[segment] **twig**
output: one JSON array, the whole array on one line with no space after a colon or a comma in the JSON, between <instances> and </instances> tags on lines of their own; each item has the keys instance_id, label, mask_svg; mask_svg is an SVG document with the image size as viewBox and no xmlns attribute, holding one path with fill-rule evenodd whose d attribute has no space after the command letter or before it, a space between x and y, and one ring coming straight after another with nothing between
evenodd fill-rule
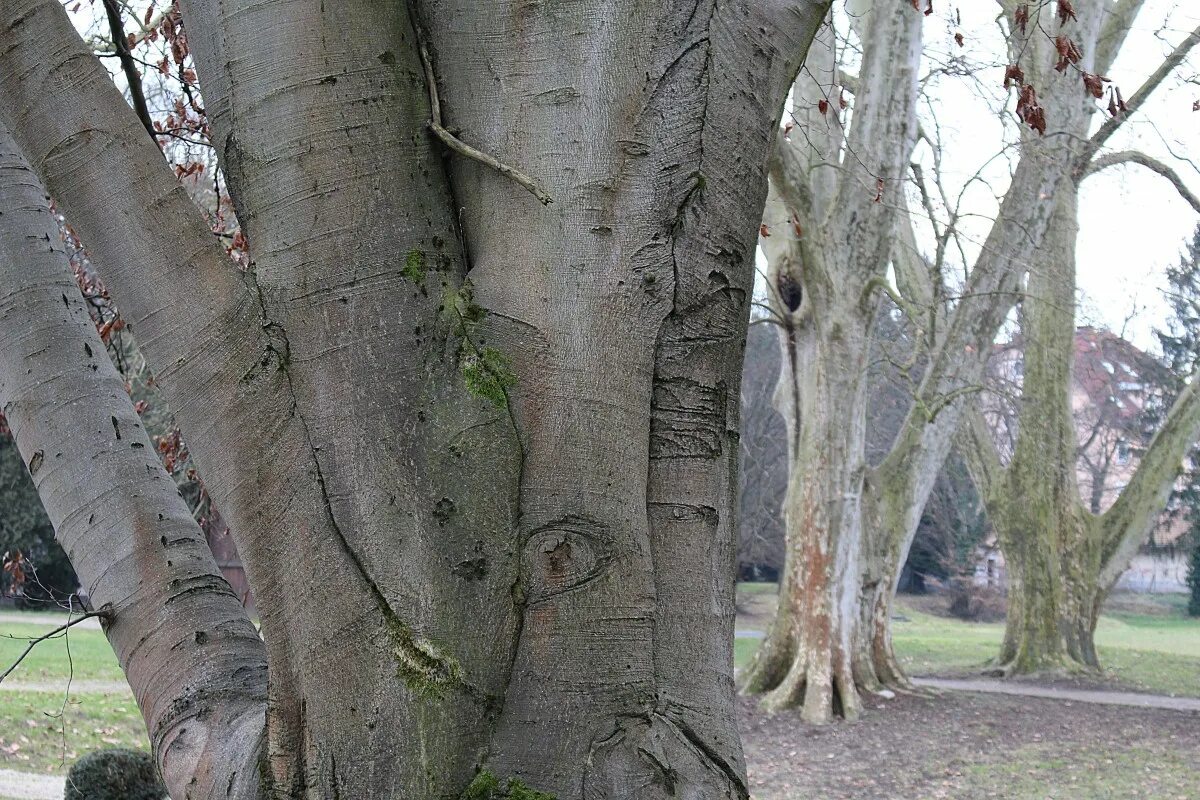
<instances>
[{"instance_id":1,"label":"twig","mask_svg":"<svg viewBox=\"0 0 1200 800\"><path fill-rule=\"evenodd\" d=\"M129 88L133 107L139 119L153 140L157 142L152 120L148 109L142 85L141 76L134 61L130 47L124 31L120 9L115 0L102 0L105 9L113 39L114 48L120 60Z\"/></svg>"},{"instance_id":2,"label":"twig","mask_svg":"<svg viewBox=\"0 0 1200 800\"><path fill-rule=\"evenodd\" d=\"M552 197L544 191L536 181L518 170L499 161L490 155L463 142L443 126L438 90L430 56L422 36L418 30L419 49L428 87L431 109L431 120L426 124L430 129L447 147L456 152L490 167L519 184L531 193L544 205L550 205L553 201Z\"/></svg>"},{"instance_id":3,"label":"twig","mask_svg":"<svg viewBox=\"0 0 1200 800\"><path fill-rule=\"evenodd\" d=\"M11 665L0 674L0 682L4 681L20 664L36 646L42 642L60 635L73 626L89 618L106 616L107 612L103 611L93 611L82 614L77 618L71 619L63 625L43 635L29 641L25 649Z\"/></svg>"}]
</instances>

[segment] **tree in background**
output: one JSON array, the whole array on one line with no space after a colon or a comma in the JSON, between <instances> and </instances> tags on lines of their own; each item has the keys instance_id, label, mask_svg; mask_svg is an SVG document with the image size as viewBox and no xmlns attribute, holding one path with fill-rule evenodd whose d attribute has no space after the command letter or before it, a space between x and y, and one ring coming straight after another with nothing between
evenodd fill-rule
<instances>
[{"instance_id":1,"label":"tree in background","mask_svg":"<svg viewBox=\"0 0 1200 800\"><path fill-rule=\"evenodd\" d=\"M1071 169L1057 180L1049 229L1031 264L1021 304L1023 369L1015 444L1006 463L980 414L974 415L967 429L969 463L1006 561L1008 584L1006 631L996 670L1003 675L1065 670L1095 670L1099 665L1093 638L1101 604L1164 509L1182 459L1200 431L1200 388L1193 382L1179 396L1121 495L1108 510L1097 516L1082 499L1077 474L1079 440L1071 400L1075 346L1077 210L1080 182L1097 171L1122 163L1148 164L1167 177L1198 212L1200 203L1170 168L1138 152L1101 153L1112 137L1200 41L1199 29L1187 34L1122 107L1111 97L1115 113L1092 132L1095 107L1086 97L1075 101L1061 122ZM1095 49L1084 47L1081 59L1069 52L1064 58L1087 75L1107 74L1141 2L1119 4L1131 14L1124 28L1108 29L1121 15L1095 17L1081 4L1075 6L1081 23L1108 30ZM1084 80L1095 98L1104 97L1103 85ZM1021 147L1036 146L1027 136Z\"/></svg>"},{"instance_id":2,"label":"tree in background","mask_svg":"<svg viewBox=\"0 0 1200 800\"><path fill-rule=\"evenodd\" d=\"M992 226L956 286L946 256L961 241L958 211L942 192L947 220L940 220L922 170L910 164L918 141L927 142L940 162L940 140L917 124L916 109L921 53L920 25L905 15L914 5L879 3L849 25L862 50L858 75L849 74L832 39L814 44L805 75L793 94L799 133L782 137L772 173L773 202L769 200L762 243L769 261L770 307L784 354L777 407L788 423L790 473L785 515L789 535L778 617L742 681L747 692L762 694L767 707L802 706L805 720L818 722L858 713L860 690L909 684L892 650L889 619L901 570L971 393L979 391L990 350L1050 221L1055 186L1074 166L1065 134L1097 106L1085 91L1099 50L1123 36L1130 19L1112 14L1108 0L1057 4L1065 13L1051 21L1050 6L1033 7L1007 2L1009 62L1002 81L1015 90L1022 145L1021 155ZM884 295L897 304L920 335L919 356L904 361L907 397L899 429L877 465L867 458L868 364L876 312ZM933 257L923 255L915 208L924 211L937 243ZM1055 70L1062 49L1074 59L1073 71ZM917 198L901 191L910 173Z\"/></svg>"},{"instance_id":3,"label":"tree in background","mask_svg":"<svg viewBox=\"0 0 1200 800\"><path fill-rule=\"evenodd\" d=\"M774 408L772 398L777 386L780 364L780 352L775 332L767 325L756 322L749 329L744 363L741 398L742 431L740 440L738 566L739 580L777 580L783 568L784 530L781 509L787 482L787 440L783 419Z\"/></svg>"},{"instance_id":4,"label":"tree in background","mask_svg":"<svg viewBox=\"0 0 1200 800\"><path fill-rule=\"evenodd\" d=\"M6 598L33 600L38 606L51 603L65 603L78 586L74 572L65 553L54 537L54 530L44 510L19 454L5 430L0 425L0 553L5 563L4 571L0 576L0 590Z\"/></svg>"},{"instance_id":5,"label":"tree in background","mask_svg":"<svg viewBox=\"0 0 1200 800\"><path fill-rule=\"evenodd\" d=\"M1172 311L1165 328L1155 331L1169 375L1176 380L1168 385L1163 404L1154 408L1148 422L1152 427L1160 424L1163 410L1186 388L1185 376L1195 375L1200 367L1200 225L1198 225L1178 265L1167 269L1168 288L1165 296ZM1188 610L1191 615L1200 617L1200 450L1193 446L1188 454L1180 480L1176 484L1168 507L1174 516L1184 516L1188 524L1187 545L1190 549L1187 583L1190 590Z\"/></svg>"},{"instance_id":6,"label":"tree in background","mask_svg":"<svg viewBox=\"0 0 1200 800\"><path fill-rule=\"evenodd\" d=\"M57 0L0 0L0 318L0 400L57 534L89 592L141 708L165 784L179 798L459 797L494 793L594 798L747 797L735 718L732 649L738 386L767 166L784 99L829 4L807 0L463 4L181 1L187 48L196 52L198 97L247 242L248 259L235 263L156 146L157 127L127 105ZM220 576L202 533L162 465L83 305L42 196L48 190L88 250L138 344L237 543L261 607L262 639Z\"/></svg>"}]
</instances>

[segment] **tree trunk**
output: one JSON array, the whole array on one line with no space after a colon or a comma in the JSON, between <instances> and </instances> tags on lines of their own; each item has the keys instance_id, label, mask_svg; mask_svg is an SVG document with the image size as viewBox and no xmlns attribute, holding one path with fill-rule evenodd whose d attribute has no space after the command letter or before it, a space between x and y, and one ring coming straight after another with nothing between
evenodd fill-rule
<instances>
[{"instance_id":1,"label":"tree trunk","mask_svg":"<svg viewBox=\"0 0 1200 800\"><path fill-rule=\"evenodd\" d=\"M1050 232L1057 193L1073 172L1094 107L1087 98L1081 98L1077 78L1067 79L1052 70L1052 41L1041 32L1032 29L1026 34L1013 34L1009 43L1012 62L1021 66L1047 110L1047 136L1023 132L1021 157L1002 205L958 302L952 310L934 304L926 320L916 320L930 337L929 366L909 413L887 457L869 473L864 496L865 527L860 625L855 635L856 671L860 685L908 686L891 649L890 610L900 570L906 560L924 508L971 397L981 388L993 340L1020 291L1021 278L1031 262L1047 258L1042 236L1060 236ZM1117 47L1127 31L1119 25L1101 30L1108 13L1099 3L1077 4L1078 17L1067 32L1090 59L1099 36L1110 46ZM908 298L919 309L946 292L939 284L921 286L929 271L923 261L911 265L905 249L915 250L915 236L899 244L897 277L916 285L915 296ZM1009 14L1018 6L1006 4Z\"/></svg>"},{"instance_id":2,"label":"tree trunk","mask_svg":"<svg viewBox=\"0 0 1200 800\"><path fill-rule=\"evenodd\" d=\"M916 522L910 525L905 518L915 506L904 493L888 492L877 485L879 473L875 471L864 492L864 538L859 585L858 618L852 637L854 674L857 684L868 691L876 691L882 688L909 689L911 684L895 655L892 642L890 622L896 590L911 541L908 531L916 529Z\"/></svg>"},{"instance_id":3,"label":"tree trunk","mask_svg":"<svg viewBox=\"0 0 1200 800\"><path fill-rule=\"evenodd\" d=\"M182 4L219 155L251 250L251 270L238 275L195 212L184 209L166 167L54 0L0 1L0 113L87 245L143 348L245 562L261 613L270 678L261 761L264 797L457 797L496 781L508 797L528 786L561 798L746 798L747 792L734 712L732 671L733 525L740 364L768 156L783 99L828 4L809 1L544 6L439 2L340 6L335 15L317 0L186 0ZM542 206L509 176L446 141L454 135L536 181L553 202ZM440 98L440 140L429 132L434 92Z\"/></svg>"},{"instance_id":4,"label":"tree trunk","mask_svg":"<svg viewBox=\"0 0 1200 800\"><path fill-rule=\"evenodd\" d=\"M866 340L858 339L853 308L814 309L798 330L782 330L785 351L775 403L789 425L791 473L783 507L786 530L786 558L780 589L779 610L764 643L742 682L747 692L765 695L762 702L769 710L800 705L806 722L825 723L834 715L855 718L861 706L852 671L851 637L856 624L858 560L862 530L860 499L865 468ZM822 325L839 327L840 335L818 330Z\"/></svg>"},{"instance_id":5,"label":"tree trunk","mask_svg":"<svg viewBox=\"0 0 1200 800\"><path fill-rule=\"evenodd\" d=\"M856 23L864 40L863 71L851 130L844 141L840 126L822 122L794 141L781 137L771 177L776 198L768 206L769 237L762 240L770 265L772 319L780 330L782 366L775 404L789 427L789 482L784 504L786 555L777 616L764 643L741 681L745 692L764 695L763 704L772 709L801 705L804 720L822 724L835 716L856 717L861 705L853 674L852 635L857 626L860 555L863 530L861 500L865 475L866 366L875 307L872 280L885 270L900 182L916 139L915 108L923 15L907 4L882 4ZM810 58L809 77L798 82L795 92L796 113L814 119L825 75L836 75L831 42ZM843 145L855 153L835 179L820 164ZM882 203L873 198L882 185Z\"/></svg>"},{"instance_id":6,"label":"tree trunk","mask_svg":"<svg viewBox=\"0 0 1200 800\"><path fill-rule=\"evenodd\" d=\"M139 704L168 789L176 797L253 798L258 788L256 753L263 734L263 705L267 683L265 651L253 625L218 569L203 534L161 463L87 312L40 184L0 123L0 336L7 357L0 359L0 404L61 544L72 561Z\"/></svg>"},{"instance_id":7,"label":"tree trunk","mask_svg":"<svg viewBox=\"0 0 1200 800\"><path fill-rule=\"evenodd\" d=\"M1075 332L1074 318L1078 186L1069 178L1060 185L1051 226L1031 272L1023 317L1024 365L1018 436L1012 460L999 479L983 479L985 502L1006 559L1009 577L1006 633L999 660L999 672L1008 675L1054 670L1096 670L1099 666L1093 635L1103 601L1162 511L1186 451L1200 434L1200 394L1192 384L1180 396L1147 449L1135 473L1113 506L1101 516L1091 513L1081 499L1077 481L1077 438L1071 401Z\"/></svg>"}]
</instances>

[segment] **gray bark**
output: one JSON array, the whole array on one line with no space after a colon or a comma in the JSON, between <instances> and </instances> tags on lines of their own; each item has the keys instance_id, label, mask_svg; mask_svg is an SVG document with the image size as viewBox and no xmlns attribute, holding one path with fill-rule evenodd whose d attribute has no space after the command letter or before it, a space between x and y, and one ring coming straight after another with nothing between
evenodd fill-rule
<instances>
[{"instance_id":1,"label":"gray bark","mask_svg":"<svg viewBox=\"0 0 1200 800\"><path fill-rule=\"evenodd\" d=\"M820 724L836 714L853 718L861 707L852 670L852 644L856 619L863 528L861 500L866 472L865 445L867 361L877 301L872 287L886 271L901 181L918 134L915 111L923 15L908 3L879 4L862 22L863 62L852 127L842 136L838 93L822 86L821 74L836 75L831 41L812 48L812 79L800 81L795 94L797 111L814 119L814 129L789 138L781 135L772 174L776 201L768 204L769 236L762 241L770 262L771 308L780 333L782 366L775 404L788 425L790 476L784 507L787 544L779 613L743 684L748 693L763 694L767 708L800 705L805 720ZM825 118L814 112L819 93L830 105ZM843 144L848 155L839 163L837 154Z\"/></svg>"},{"instance_id":2,"label":"gray bark","mask_svg":"<svg viewBox=\"0 0 1200 800\"><path fill-rule=\"evenodd\" d=\"M245 276L221 260L195 212L156 200L105 218L104 198L175 198L178 189L54 1L0 1L0 114L71 219L128 317L244 559L262 617L270 675L263 793L269 797L457 797L479 770L565 798L747 796L732 706L732 580L740 359L769 148L784 96L828 4L815 2L621 3L600 7L425 1L379 8L290 1L187 0L182 4L222 165L252 252ZM532 177L554 201L543 208L512 180L478 161L445 152L426 129L431 101L418 51L421 38L429 51L446 126L465 142Z\"/></svg>"},{"instance_id":3,"label":"gray bark","mask_svg":"<svg viewBox=\"0 0 1200 800\"><path fill-rule=\"evenodd\" d=\"M258 788L256 754L263 734L267 669L265 650L250 620L219 571L200 529L156 454L84 305L40 184L0 124L0 338L5 350L0 362L0 404L60 541L94 607L102 613L103 627L139 703L169 791L176 798L255 798Z\"/></svg>"}]
</instances>

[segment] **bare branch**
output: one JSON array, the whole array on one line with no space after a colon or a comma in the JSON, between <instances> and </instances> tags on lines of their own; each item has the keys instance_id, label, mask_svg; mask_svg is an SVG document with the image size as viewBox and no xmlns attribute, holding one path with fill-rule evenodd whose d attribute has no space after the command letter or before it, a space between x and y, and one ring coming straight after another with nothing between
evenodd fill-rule
<instances>
[{"instance_id":1,"label":"bare branch","mask_svg":"<svg viewBox=\"0 0 1200 800\"><path fill-rule=\"evenodd\" d=\"M1094 69L1097 74L1108 74L1139 12L1145 4L1145 0L1118 0L1108 12L1109 16L1103 23L1098 39Z\"/></svg>"},{"instance_id":2,"label":"bare branch","mask_svg":"<svg viewBox=\"0 0 1200 800\"><path fill-rule=\"evenodd\" d=\"M1176 47L1126 102L1126 110L1116 116L1109 118L1089 140L1077 159L1074 171L1077 176L1085 173L1089 163L1097 152L1120 128L1129 117L1137 112L1146 101L1168 76L1181 64L1191 51L1200 41L1200 26L1196 26Z\"/></svg>"},{"instance_id":3,"label":"bare branch","mask_svg":"<svg viewBox=\"0 0 1200 800\"><path fill-rule=\"evenodd\" d=\"M128 84L133 107L151 139L155 141L155 132L143 90L141 76L132 54L129 42L125 34L120 9L116 0L102 0L112 35L115 51L120 60L125 77Z\"/></svg>"},{"instance_id":4,"label":"bare branch","mask_svg":"<svg viewBox=\"0 0 1200 800\"><path fill-rule=\"evenodd\" d=\"M0 675L1 684L22 662L38 644L58 636L66 632L69 628L86 620L92 618L106 617L109 613L105 610L86 612L86 613L71 619L66 623L45 634L29 640L24 650Z\"/></svg>"},{"instance_id":5,"label":"bare branch","mask_svg":"<svg viewBox=\"0 0 1200 800\"><path fill-rule=\"evenodd\" d=\"M1130 150L1104 154L1091 161L1082 177L1086 178L1104 169L1121 164L1137 164L1151 170L1169 181L1180 195L1196 212L1200 214L1200 199L1184 182L1179 174L1170 166L1142 152Z\"/></svg>"},{"instance_id":6,"label":"bare branch","mask_svg":"<svg viewBox=\"0 0 1200 800\"><path fill-rule=\"evenodd\" d=\"M0 126L0 341L0 401L54 530L88 594L108 620L106 634L138 702L165 782L173 796L252 797L258 791L255 764L263 733L266 692L266 649L245 611L220 572L203 533L159 459L80 296L40 182Z\"/></svg>"},{"instance_id":7,"label":"bare branch","mask_svg":"<svg viewBox=\"0 0 1200 800\"><path fill-rule=\"evenodd\" d=\"M1113 505L1100 519L1106 582L1116 579L1154 524L1156 515L1164 508L1172 487L1179 473L1184 456L1200 435L1200 376L1194 376L1174 404L1162 426L1151 441L1132 477Z\"/></svg>"},{"instance_id":8,"label":"bare branch","mask_svg":"<svg viewBox=\"0 0 1200 800\"><path fill-rule=\"evenodd\" d=\"M957 437L957 443L979 492L985 498L992 496L1002 479L1006 469L1001 462L999 452L986 420L976 403L969 403Z\"/></svg>"}]
</instances>

